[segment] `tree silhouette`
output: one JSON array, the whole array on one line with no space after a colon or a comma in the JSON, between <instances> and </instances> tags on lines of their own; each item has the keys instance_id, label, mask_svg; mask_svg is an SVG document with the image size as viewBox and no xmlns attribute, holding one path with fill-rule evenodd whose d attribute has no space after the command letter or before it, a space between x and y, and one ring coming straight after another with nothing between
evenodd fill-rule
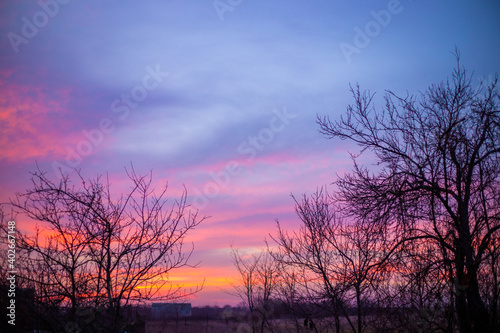
<instances>
[{"instance_id":1,"label":"tree silhouette","mask_svg":"<svg viewBox=\"0 0 500 333\"><path fill-rule=\"evenodd\" d=\"M318 118L321 132L328 138L338 138L352 141L360 147L362 152L369 151L378 165L375 172L359 164L354 156L354 171L338 179L339 194L336 198L346 204L347 212L364 220L387 225L399 239L399 244L425 240L440 249L439 261L442 265L451 264L451 269L446 277L454 286L453 299L460 332L492 332L499 323L493 321L496 317L497 302L494 306L485 298L484 290L489 287L483 283L481 273L492 274L491 267L486 267L492 257L497 257L498 247L493 241L497 239L500 226L500 119L497 78L489 85L478 90L471 88L471 79L460 64L460 56L456 50L457 65L450 80L430 87L418 96L399 97L389 91L385 97L385 108L378 112L373 107L373 94L351 87L355 104L348 106L346 115L337 121L331 121L328 116Z\"/></svg>"},{"instance_id":2,"label":"tree silhouette","mask_svg":"<svg viewBox=\"0 0 500 333\"><path fill-rule=\"evenodd\" d=\"M67 314L65 326L83 331L92 331L103 328L110 332L117 332L128 322L123 316L124 309L131 304L158 297L170 299L182 296L179 288L168 284L168 275L177 268L189 265L189 259L193 249L184 249L186 234L204 220L190 210L186 202L187 194L185 188L180 198L167 207L166 186L156 193L152 187L152 175L138 176L133 169L127 173L132 185L129 192L114 199L109 180L99 177L87 181L79 175L80 186L72 185L69 176L65 175L56 183L49 179L44 172L38 171L32 174L32 188L21 194L17 194L12 204L18 211L38 223L34 234L29 232L19 235L18 245L23 266L19 273L35 290L39 304L47 308L67 309Z\"/></svg>"},{"instance_id":3,"label":"tree silhouette","mask_svg":"<svg viewBox=\"0 0 500 333\"><path fill-rule=\"evenodd\" d=\"M284 266L299 267L307 272L303 278L312 281L305 285L313 299L321 299L327 304L327 308L334 318L336 331L341 332L340 316L344 316L352 330L360 333L364 331L366 326L364 319L366 314L363 310L369 299L374 298L375 287L384 275L383 271L390 256L386 253L391 244L391 240L386 233L384 228L375 223L363 223L357 220L347 221L339 210L326 191L319 189L309 197L304 195L301 202L294 198L296 211L302 223L299 231L289 232L283 229L277 220L278 233L273 239L278 245L280 251L274 258ZM356 309L357 324L353 322L346 308L350 305ZM316 285L313 281L320 281Z\"/></svg>"},{"instance_id":4,"label":"tree silhouette","mask_svg":"<svg viewBox=\"0 0 500 333\"><path fill-rule=\"evenodd\" d=\"M232 248L231 253L232 260L239 274L238 283L231 283L236 293L249 308L253 333L259 332L264 333L266 328L269 324L269 318L273 311L272 304L272 297L279 282L280 274L280 266L276 264L269 252L262 251L258 254L254 254L250 256L242 256L238 249Z\"/></svg>"}]
</instances>

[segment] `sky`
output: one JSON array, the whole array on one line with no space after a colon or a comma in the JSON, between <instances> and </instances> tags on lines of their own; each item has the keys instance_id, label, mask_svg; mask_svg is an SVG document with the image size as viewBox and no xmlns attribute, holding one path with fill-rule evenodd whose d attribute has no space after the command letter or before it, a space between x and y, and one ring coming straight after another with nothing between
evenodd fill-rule
<instances>
[{"instance_id":1,"label":"sky","mask_svg":"<svg viewBox=\"0 0 500 333\"><path fill-rule=\"evenodd\" d=\"M374 1L224 0L103 1L61 0L21 1L2 1L0 10L0 203L30 187L30 172L40 168L56 179L58 167L70 173L76 168L87 178L107 173L115 190L127 188L125 168L132 164L137 173L144 174L152 170L157 188L168 182L170 196L177 197L186 186L191 205L207 218L186 240L194 243L193 263L199 262L198 267L173 272L170 279L189 288L205 280L205 288L190 301L195 305L215 305L236 304L239 300L227 292L231 289L227 280L237 276L229 255L231 245L246 255L260 251L276 230L276 218L285 228L294 229L298 224L291 195L311 194L320 186L330 186L337 176L352 169L349 153L358 149L348 142L326 139L319 132L315 117L327 115L337 120L352 100L348 85L355 84L376 94L376 107L381 107L386 89L400 95L421 93L430 85L445 80L455 67L454 49L459 48L462 63L473 75L473 84L490 80L500 70L500 2L492 0L467 1L395 0ZM19 223L19 228L29 229L32 225Z\"/></svg>"}]
</instances>

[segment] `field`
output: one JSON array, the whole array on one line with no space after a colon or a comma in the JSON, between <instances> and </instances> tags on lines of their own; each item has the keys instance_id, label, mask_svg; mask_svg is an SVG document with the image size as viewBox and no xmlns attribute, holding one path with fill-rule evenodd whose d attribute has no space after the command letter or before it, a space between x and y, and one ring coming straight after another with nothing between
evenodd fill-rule
<instances>
[{"instance_id":1,"label":"field","mask_svg":"<svg viewBox=\"0 0 500 333\"><path fill-rule=\"evenodd\" d=\"M250 322L240 322L230 321L226 323L224 320L194 321L186 320L178 322L172 321L159 321L155 322L151 321L146 323L146 333L251 333L252 331ZM265 330L266 333L270 333L307 332L315 332L314 329L304 327L301 320L298 325L292 320L280 319L272 321L273 330ZM322 322L318 322L318 331L324 333L333 333L334 330L330 322L324 321ZM342 332L352 332L344 323Z\"/></svg>"},{"instance_id":2,"label":"field","mask_svg":"<svg viewBox=\"0 0 500 333\"><path fill-rule=\"evenodd\" d=\"M252 331L250 323L240 322L233 322L231 321L226 324L224 321L216 320L207 321L191 321L175 323L176 322L146 322L146 333L251 333ZM288 320L279 320L273 321L273 330L266 330L266 332L282 333L289 332L297 332L297 328L293 322ZM312 330L301 327L299 332L314 332ZM321 331L326 333L328 331Z\"/></svg>"},{"instance_id":3,"label":"field","mask_svg":"<svg viewBox=\"0 0 500 333\"><path fill-rule=\"evenodd\" d=\"M187 323L181 322L177 323L173 322L146 322L146 333L169 333L173 332L178 333L217 333L236 332L251 332L251 328L250 331L242 328L238 331L239 324L241 323L231 322L226 325L226 323L219 321L212 320L207 322L205 321L188 321Z\"/></svg>"}]
</instances>

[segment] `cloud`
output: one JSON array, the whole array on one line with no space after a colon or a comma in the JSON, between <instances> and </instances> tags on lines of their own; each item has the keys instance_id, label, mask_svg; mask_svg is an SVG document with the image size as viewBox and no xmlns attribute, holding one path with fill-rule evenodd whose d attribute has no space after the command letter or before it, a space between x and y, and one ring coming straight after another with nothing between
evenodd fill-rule
<instances>
[{"instance_id":1,"label":"cloud","mask_svg":"<svg viewBox=\"0 0 500 333\"><path fill-rule=\"evenodd\" d=\"M9 161L21 161L45 158L49 156L59 156L63 154L63 149L59 144L61 137L70 142L74 138L67 130L72 125L72 120L69 116L68 103L71 93L69 89L61 89L54 91L50 91L52 87L41 86L12 82L11 78L15 75L10 70L2 70L0 74L0 126L1 130L0 143L4 149L0 153L0 159L5 159Z\"/></svg>"},{"instance_id":2,"label":"cloud","mask_svg":"<svg viewBox=\"0 0 500 333\"><path fill-rule=\"evenodd\" d=\"M178 198L186 185L189 197L204 196L210 203L199 213L213 216L191 235L196 244L195 255L207 266L198 272L181 271L180 280L206 274L211 280L206 296L223 300L216 290L220 277L229 275L228 246L233 242L237 247L256 248L274 228L275 217L292 228L297 225L290 193L298 196L334 182L336 173L342 174L353 167L347 151L358 151L357 146L334 140L326 140L317 132L316 115L331 115L335 120L352 100L347 84L359 82L361 87L376 92L377 102L386 88L413 93L445 78L454 63L448 52L456 44L462 48L465 64L485 77L497 71L499 43L494 34L500 23L494 19L500 5L459 4L450 9L449 5L402 1L405 9L348 65L339 48L339 43L353 41L355 26L362 26L372 19L370 11L384 8L365 2L293 2L281 0L270 2L244 2L220 20L210 1L194 4L180 1L147 2L71 1L15 54L6 36L10 32L21 32L24 16L29 18L41 8L37 2L19 1L0 4L0 80L0 137L1 199L29 186L29 170L35 169L35 159L43 170L52 170L52 162L65 162L68 148L75 149L87 138L82 132L98 128L102 119L110 118L114 127L77 165L88 178L108 172L116 194L130 189L123 169L132 163L140 175L152 170L157 189L168 181L170 199ZM142 83L148 67L158 66L170 75L124 118L112 110L112 102ZM261 149L238 149L269 126L276 108L298 116ZM228 163L238 163L241 171L225 180ZM218 187L216 196L208 197L205 189Z\"/></svg>"}]
</instances>

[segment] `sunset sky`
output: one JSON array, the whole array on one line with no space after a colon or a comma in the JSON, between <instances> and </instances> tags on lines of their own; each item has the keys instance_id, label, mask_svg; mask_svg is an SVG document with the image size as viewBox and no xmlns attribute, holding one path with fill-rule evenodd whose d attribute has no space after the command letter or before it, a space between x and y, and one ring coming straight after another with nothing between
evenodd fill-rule
<instances>
[{"instance_id":1,"label":"sunset sky","mask_svg":"<svg viewBox=\"0 0 500 333\"><path fill-rule=\"evenodd\" d=\"M236 276L229 254L231 244L247 254L263 249L265 240L275 231L275 218L289 229L298 226L290 193L298 196L334 182L336 175L351 170L352 164L348 152L357 152L356 147L346 142L325 139L318 131L316 115L340 116L352 100L348 85L359 83L360 87L377 93L376 106L383 106L382 96L387 88L401 95L422 92L430 85L446 79L456 64L451 52L457 47L461 53L463 65L474 74L473 84L478 85L481 77L489 81L500 68L500 2L492 0L468 1L395 0L375 1L220 0L108 1L57 0L24 1L3 1L0 6L0 203L30 186L30 172L38 167L56 178L54 170L78 168L87 177L108 173L114 188L118 191L127 187L125 169L132 163L137 173L145 174L151 170L158 187L168 181L171 197L179 196L185 184L192 205L209 218L192 233L188 240L195 243L193 263L200 262L198 269L186 269L172 274L172 281L190 286L206 279L204 290L191 300L194 305L236 304L239 300L223 291L230 288L226 280Z\"/></svg>"}]
</instances>

